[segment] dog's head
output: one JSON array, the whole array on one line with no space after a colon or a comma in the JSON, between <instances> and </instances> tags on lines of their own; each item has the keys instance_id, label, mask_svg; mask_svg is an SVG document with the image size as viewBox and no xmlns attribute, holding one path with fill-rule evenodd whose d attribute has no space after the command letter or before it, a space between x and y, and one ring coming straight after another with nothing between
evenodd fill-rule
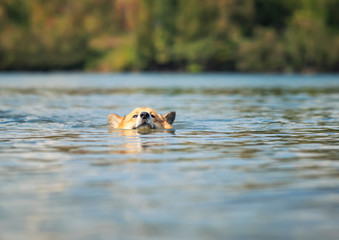
<instances>
[{"instance_id":1,"label":"dog's head","mask_svg":"<svg viewBox=\"0 0 339 240\"><path fill-rule=\"evenodd\" d=\"M171 129L174 121L176 113L174 112L168 112L167 114L163 115L158 114L156 111L150 108L136 108L129 114L123 117L116 114L108 114L108 122L112 128L127 129Z\"/></svg>"}]
</instances>

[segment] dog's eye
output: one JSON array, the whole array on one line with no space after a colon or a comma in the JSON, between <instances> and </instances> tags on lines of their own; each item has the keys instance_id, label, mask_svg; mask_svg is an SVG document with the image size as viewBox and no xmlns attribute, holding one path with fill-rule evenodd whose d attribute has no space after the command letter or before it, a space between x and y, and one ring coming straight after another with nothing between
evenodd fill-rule
<instances>
[{"instance_id":1,"label":"dog's eye","mask_svg":"<svg viewBox=\"0 0 339 240\"><path fill-rule=\"evenodd\" d=\"M138 116L139 115L134 115L133 118L137 118Z\"/></svg>"},{"instance_id":2,"label":"dog's eye","mask_svg":"<svg viewBox=\"0 0 339 240\"><path fill-rule=\"evenodd\" d=\"M155 117L152 113L151 116L152 118L156 118Z\"/></svg>"}]
</instances>

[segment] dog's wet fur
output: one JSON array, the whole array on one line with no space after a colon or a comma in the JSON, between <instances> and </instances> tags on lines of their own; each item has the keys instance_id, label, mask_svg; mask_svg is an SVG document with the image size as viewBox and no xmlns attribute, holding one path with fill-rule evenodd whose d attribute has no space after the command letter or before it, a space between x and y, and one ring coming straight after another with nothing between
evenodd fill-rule
<instances>
[{"instance_id":1,"label":"dog's wet fur","mask_svg":"<svg viewBox=\"0 0 339 240\"><path fill-rule=\"evenodd\" d=\"M155 129L172 129L172 125L175 119L176 114L173 110L164 115L158 114L154 109L145 107L146 108L138 108L134 109L131 113L127 115L122 117L116 114L108 114L108 122L112 128L121 129L136 129L140 130Z\"/></svg>"}]
</instances>

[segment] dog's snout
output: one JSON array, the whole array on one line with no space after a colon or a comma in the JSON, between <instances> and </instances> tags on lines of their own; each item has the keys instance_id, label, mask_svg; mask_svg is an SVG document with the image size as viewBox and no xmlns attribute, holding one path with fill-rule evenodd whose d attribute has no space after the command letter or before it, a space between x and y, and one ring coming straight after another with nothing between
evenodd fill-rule
<instances>
[{"instance_id":1,"label":"dog's snout","mask_svg":"<svg viewBox=\"0 0 339 240\"><path fill-rule=\"evenodd\" d=\"M140 113L140 117L143 119L146 119L150 117L149 113L145 112L141 112L143 113Z\"/></svg>"}]
</instances>

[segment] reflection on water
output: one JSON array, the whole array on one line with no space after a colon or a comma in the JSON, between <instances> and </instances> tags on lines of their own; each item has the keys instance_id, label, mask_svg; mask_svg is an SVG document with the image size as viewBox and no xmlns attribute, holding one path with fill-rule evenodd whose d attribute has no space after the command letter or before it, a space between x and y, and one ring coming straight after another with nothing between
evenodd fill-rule
<instances>
[{"instance_id":1,"label":"reflection on water","mask_svg":"<svg viewBox=\"0 0 339 240\"><path fill-rule=\"evenodd\" d=\"M303 76L241 75L164 75L160 74L118 75L74 74L1 74L0 82L0 239L173 239L336 239L339 233L339 160L339 81L336 75ZM140 106L151 106L161 114L174 110L178 113L174 131L161 131L139 132L135 130L120 130L110 129L106 121L107 114L114 112L123 115Z\"/></svg>"},{"instance_id":2,"label":"reflection on water","mask_svg":"<svg viewBox=\"0 0 339 240\"><path fill-rule=\"evenodd\" d=\"M112 154L120 154L139 153L149 151L153 151L153 149L158 147L158 146L166 148L166 141L161 142L152 140L154 135L158 135L162 133L169 135L175 135L175 130L155 130L151 129L141 130L130 130L110 129L109 132L115 138L120 138L124 140L117 149L114 145L109 153ZM161 138L166 139L166 135ZM144 138L149 137L147 140Z\"/></svg>"}]
</instances>

